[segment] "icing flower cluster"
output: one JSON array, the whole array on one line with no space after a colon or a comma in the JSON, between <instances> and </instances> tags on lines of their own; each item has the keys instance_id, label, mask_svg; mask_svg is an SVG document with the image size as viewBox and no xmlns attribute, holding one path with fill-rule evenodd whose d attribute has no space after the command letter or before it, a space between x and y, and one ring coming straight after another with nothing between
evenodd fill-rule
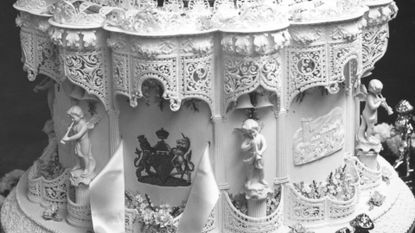
<instances>
[{"instance_id":1,"label":"icing flower cluster","mask_svg":"<svg viewBox=\"0 0 415 233\"><path fill-rule=\"evenodd\" d=\"M119 8L113 10L107 17L107 25L128 31L140 33L171 34L190 33L207 31L212 30L260 30L272 29L277 26L288 22L288 17L284 12L283 8L275 3L268 1L259 2L253 1L249 1L243 2L238 0L236 6L233 1L226 0L216 1L212 8L207 0L191 0L186 7L183 1L177 0L172 0L165 3L163 7L155 7L154 2L151 1L146 4L141 4L141 8L127 10Z\"/></svg>"},{"instance_id":2,"label":"icing flower cluster","mask_svg":"<svg viewBox=\"0 0 415 233\"><path fill-rule=\"evenodd\" d=\"M348 16L354 14L364 7L360 4L362 4L360 0L310 0L304 1L299 1L295 3L290 6L290 20L296 22L325 20L334 19L343 16Z\"/></svg>"},{"instance_id":3,"label":"icing flower cluster","mask_svg":"<svg viewBox=\"0 0 415 233\"><path fill-rule=\"evenodd\" d=\"M158 206L154 206L147 194L144 196L138 193L132 193L127 191L125 194L125 204L127 208L137 210L138 213L135 217L135 221L142 223L143 228L141 232L175 232L177 227L174 220L177 217L182 213L184 209L184 205L176 207L172 207L166 204Z\"/></svg>"},{"instance_id":4,"label":"icing flower cluster","mask_svg":"<svg viewBox=\"0 0 415 233\"><path fill-rule=\"evenodd\" d=\"M331 172L327 179L324 181L318 182L314 180L310 184L306 184L303 182L293 183L294 188L299 192L305 197L311 199L319 199L327 196L337 200L345 201L349 200L354 197L356 190L355 186L358 179L351 174L348 170L348 166L347 164L342 167L337 168L335 171Z\"/></svg>"}]
</instances>

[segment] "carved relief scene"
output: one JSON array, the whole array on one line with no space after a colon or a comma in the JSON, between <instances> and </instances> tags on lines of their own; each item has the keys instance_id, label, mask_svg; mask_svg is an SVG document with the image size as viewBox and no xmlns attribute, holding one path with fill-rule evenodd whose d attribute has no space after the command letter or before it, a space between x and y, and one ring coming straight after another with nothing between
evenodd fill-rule
<instances>
[{"instance_id":1,"label":"carved relief scene","mask_svg":"<svg viewBox=\"0 0 415 233\"><path fill-rule=\"evenodd\" d=\"M294 165L301 165L312 162L321 158L332 155L343 148L344 144L345 130L344 125L342 108L336 107L327 114L314 119L306 118L301 119L301 128L296 131L294 137L294 144L293 148L294 160Z\"/></svg>"},{"instance_id":2,"label":"carved relief scene","mask_svg":"<svg viewBox=\"0 0 415 233\"><path fill-rule=\"evenodd\" d=\"M346 124L346 101L344 97L347 96L343 88L336 94L329 94L327 90L323 87L316 87L308 89L296 96L287 114L290 120L286 127L288 133L286 142L289 146L291 156L288 156L288 167L289 175L294 181L302 176L301 181L311 177L306 175L311 172L315 180L320 177L323 179L335 167L344 164L344 157L346 153L345 146ZM330 163L334 167L321 166L321 163Z\"/></svg>"}]
</instances>

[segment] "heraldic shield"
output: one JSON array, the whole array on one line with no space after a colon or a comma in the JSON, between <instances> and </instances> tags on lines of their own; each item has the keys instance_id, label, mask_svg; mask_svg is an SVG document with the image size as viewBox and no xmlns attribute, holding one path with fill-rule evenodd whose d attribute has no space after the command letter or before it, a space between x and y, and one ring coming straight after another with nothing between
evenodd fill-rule
<instances>
[{"instance_id":1,"label":"heraldic shield","mask_svg":"<svg viewBox=\"0 0 415 233\"><path fill-rule=\"evenodd\" d=\"M136 175L139 182L162 186L189 186L191 183L191 173L194 169L194 165L191 159L192 155L190 139L182 133L182 138L176 140L176 146L172 148L165 140L169 137L169 132L168 132L162 128L156 132L156 135L159 140L153 147L144 135L139 135L137 138L140 148L136 148L135 154L138 156L134 160L134 165L136 168Z\"/></svg>"}]
</instances>

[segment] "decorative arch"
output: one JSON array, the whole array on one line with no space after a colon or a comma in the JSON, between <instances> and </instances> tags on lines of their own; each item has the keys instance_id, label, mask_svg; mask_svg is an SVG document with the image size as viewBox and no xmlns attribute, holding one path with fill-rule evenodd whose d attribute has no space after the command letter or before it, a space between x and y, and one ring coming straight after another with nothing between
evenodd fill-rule
<instances>
[{"instance_id":1,"label":"decorative arch","mask_svg":"<svg viewBox=\"0 0 415 233\"><path fill-rule=\"evenodd\" d=\"M240 96L251 93L259 87L261 87L270 92L275 93L279 102L281 94L282 76L282 61L279 53L275 53L273 54L254 57L225 56L224 63L224 87L225 109L228 109L231 104L237 101Z\"/></svg>"},{"instance_id":2,"label":"decorative arch","mask_svg":"<svg viewBox=\"0 0 415 233\"><path fill-rule=\"evenodd\" d=\"M206 100L205 96L191 95L183 95L176 89L167 89L173 86L166 77L160 77L160 74L155 72L145 72L139 79L135 79L133 83L133 90L130 95L124 93L124 92L117 91L114 93L121 95L129 97L130 101L130 107L136 107L138 103L137 100L145 95L144 94L142 89L145 82L150 80L154 80L158 82L163 90L162 98L170 102L170 109L173 111L177 111L180 109L181 105L184 100L198 99L204 102L208 105L212 114L213 108L213 102Z\"/></svg>"},{"instance_id":3,"label":"decorative arch","mask_svg":"<svg viewBox=\"0 0 415 233\"><path fill-rule=\"evenodd\" d=\"M74 84L84 89L88 94L93 95L99 99L103 104L107 112L110 108L111 103L110 98L110 93L108 79L106 70L104 62L104 56L102 50L97 50L95 51L90 51L82 53L70 52L72 53L67 52L61 55L63 60L65 77Z\"/></svg>"},{"instance_id":4,"label":"decorative arch","mask_svg":"<svg viewBox=\"0 0 415 233\"><path fill-rule=\"evenodd\" d=\"M350 60L355 59L357 62L357 73L359 78L362 71L362 65L361 50L362 46L360 40L356 40L352 42L346 42L331 44L324 44L306 48L300 47L291 47L287 50L288 56L288 66L285 109L288 109L297 95L311 88L321 86L327 89L330 94L336 94L340 89L340 84L347 81L344 75L344 67ZM352 80L354 85L356 80Z\"/></svg>"}]
</instances>

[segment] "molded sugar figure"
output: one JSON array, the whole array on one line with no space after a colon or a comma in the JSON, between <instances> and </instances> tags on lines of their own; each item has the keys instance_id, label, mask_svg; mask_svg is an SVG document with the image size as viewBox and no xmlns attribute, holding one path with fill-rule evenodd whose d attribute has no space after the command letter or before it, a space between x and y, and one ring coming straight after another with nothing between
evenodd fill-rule
<instances>
[{"instance_id":1,"label":"molded sugar figure","mask_svg":"<svg viewBox=\"0 0 415 233\"><path fill-rule=\"evenodd\" d=\"M259 123L253 119L248 119L243 122L242 128L240 130L244 138L241 146L244 156L243 161L246 165L246 174L247 180L244 186L246 199L248 200L248 216L261 217L266 215L266 204L265 199L267 195L271 191L268 187L268 185L264 178L264 169L263 154L267 147L265 137L259 133L260 129Z\"/></svg>"},{"instance_id":2,"label":"molded sugar figure","mask_svg":"<svg viewBox=\"0 0 415 233\"><path fill-rule=\"evenodd\" d=\"M366 101L365 107L362 113L362 120L361 124L359 128L359 140L365 140L372 143L379 143L379 140L375 136L374 127L377 122L377 109L381 106L387 111L389 115L393 114L392 108L386 103L386 99L382 96L381 92L383 88L383 84L377 79L372 79L369 83L368 90L368 94L367 92L365 103Z\"/></svg>"},{"instance_id":3,"label":"molded sugar figure","mask_svg":"<svg viewBox=\"0 0 415 233\"><path fill-rule=\"evenodd\" d=\"M244 139L241 146L242 151L247 152L243 161L247 166L247 181L245 185L246 189L249 190L254 187L258 184L267 185L266 181L264 180L263 161L262 156L267 147L266 141L263 135L259 134L259 126L258 122L252 119L247 119L249 120L244 121L242 128L244 131Z\"/></svg>"},{"instance_id":4,"label":"molded sugar figure","mask_svg":"<svg viewBox=\"0 0 415 233\"><path fill-rule=\"evenodd\" d=\"M82 170L81 177L89 177L93 172L95 168L96 163L93 157L92 158L91 143L88 134L88 130L93 128L85 119L83 110L79 106L75 105L70 108L66 113L72 118L72 122L67 131L65 135L61 140L61 143L64 144L67 142L74 141L76 142L75 147L75 154L78 156L76 165L72 169L72 174L79 173L79 170ZM82 161L82 166L80 165Z\"/></svg>"},{"instance_id":5,"label":"molded sugar figure","mask_svg":"<svg viewBox=\"0 0 415 233\"><path fill-rule=\"evenodd\" d=\"M374 170L378 170L377 157L378 153L382 150L381 142L374 130L374 127L377 122L377 109L381 106L387 111L389 115L393 114L392 108L386 103L386 99L380 94L383 88L383 84L377 79L372 79L369 83L367 92L365 88L362 84L362 90L364 97L365 103L365 107L362 113L361 118L361 122L358 133L357 138L358 142L356 147L359 160L363 163L369 168Z\"/></svg>"}]
</instances>

